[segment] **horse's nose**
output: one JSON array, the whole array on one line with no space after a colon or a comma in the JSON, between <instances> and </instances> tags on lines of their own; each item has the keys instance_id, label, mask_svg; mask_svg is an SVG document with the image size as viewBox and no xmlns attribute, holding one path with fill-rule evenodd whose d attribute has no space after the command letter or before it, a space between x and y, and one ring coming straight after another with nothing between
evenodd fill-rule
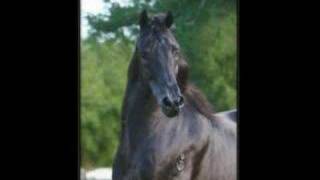
<instances>
[{"instance_id":1,"label":"horse's nose","mask_svg":"<svg viewBox=\"0 0 320 180\"><path fill-rule=\"evenodd\" d=\"M178 97L172 100L171 100L167 97L163 98L162 103L162 104L168 108L173 108L178 110L179 109L182 107L183 107L184 103L184 98L182 96L178 96Z\"/></svg>"}]
</instances>

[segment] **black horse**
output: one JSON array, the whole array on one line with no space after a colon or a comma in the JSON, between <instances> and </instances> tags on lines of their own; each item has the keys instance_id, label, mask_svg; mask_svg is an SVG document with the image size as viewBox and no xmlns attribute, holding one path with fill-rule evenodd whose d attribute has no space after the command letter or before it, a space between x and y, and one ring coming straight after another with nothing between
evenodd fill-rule
<instances>
[{"instance_id":1,"label":"black horse","mask_svg":"<svg viewBox=\"0 0 320 180\"><path fill-rule=\"evenodd\" d=\"M148 17L147 12L143 11L140 16L140 33L136 45L135 51L128 70L128 79L122 112L122 129L120 142L113 166L113 180L236 180L236 126L235 122L215 116L209 103L197 88L188 83L188 66L180 51L179 45L170 29L173 23L172 13L158 14L152 17Z\"/></svg>"}]
</instances>

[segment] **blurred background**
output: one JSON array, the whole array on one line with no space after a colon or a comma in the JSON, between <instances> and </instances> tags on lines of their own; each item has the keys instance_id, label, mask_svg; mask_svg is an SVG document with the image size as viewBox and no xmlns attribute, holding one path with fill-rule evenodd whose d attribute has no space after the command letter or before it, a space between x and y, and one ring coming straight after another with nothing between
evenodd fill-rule
<instances>
[{"instance_id":1,"label":"blurred background","mask_svg":"<svg viewBox=\"0 0 320 180\"><path fill-rule=\"evenodd\" d=\"M100 167L111 167L118 143L121 107L126 81L128 65L132 55L138 30L138 16L142 9L146 8L150 14L172 10L176 28L175 35L190 66L190 80L204 92L217 111L229 110L236 107L236 23L236 0L117 0L81 0L81 167L88 170Z\"/></svg>"}]
</instances>

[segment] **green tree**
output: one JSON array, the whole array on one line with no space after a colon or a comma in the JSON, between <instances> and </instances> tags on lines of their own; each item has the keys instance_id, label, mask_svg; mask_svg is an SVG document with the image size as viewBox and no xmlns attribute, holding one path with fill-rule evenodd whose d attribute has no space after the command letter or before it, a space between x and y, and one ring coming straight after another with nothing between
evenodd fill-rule
<instances>
[{"instance_id":1,"label":"green tree","mask_svg":"<svg viewBox=\"0 0 320 180\"><path fill-rule=\"evenodd\" d=\"M110 165L112 162L116 147L118 143L119 125L120 110L126 81L126 71L131 54L132 46L121 42L117 43L112 42L108 42L101 44L94 42L83 42L81 46L81 149L82 165L86 167L97 166L103 166Z\"/></svg>"}]
</instances>

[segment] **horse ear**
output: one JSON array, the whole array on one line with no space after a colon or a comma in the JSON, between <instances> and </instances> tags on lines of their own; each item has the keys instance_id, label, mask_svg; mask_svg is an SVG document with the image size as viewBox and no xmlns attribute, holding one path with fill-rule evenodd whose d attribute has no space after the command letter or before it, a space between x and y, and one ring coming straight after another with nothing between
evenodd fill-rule
<instances>
[{"instance_id":1,"label":"horse ear","mask_svg":"<svg viewBox=\"0 0 320 180\"><path fill-rule=\"evenodd\" d=\"M168 11L165 19L166 27L169 28L170 28L173 23L173 16L171 12L172 11Z\"/></svg>"},{"instance_id":2,"label":"horse ear","mask_svg":"<svg viewBox=\"0 0 320 180\"><path fill-rule=\"evenodd\" d=\"M145 27L148 23L149 20L148 15L146 10L145 9L141 12L139 21L140 27L140 28Z\"/></svg>"}]
</instances>

